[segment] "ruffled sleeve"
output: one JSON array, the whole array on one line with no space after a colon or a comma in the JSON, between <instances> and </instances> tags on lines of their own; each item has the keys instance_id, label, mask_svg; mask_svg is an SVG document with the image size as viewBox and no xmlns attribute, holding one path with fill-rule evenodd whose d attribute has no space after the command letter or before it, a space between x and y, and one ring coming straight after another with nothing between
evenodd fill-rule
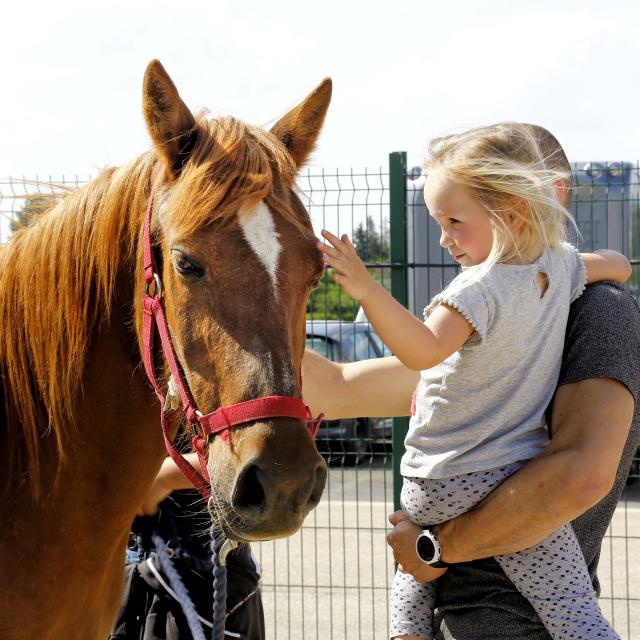
<instances>
[{"instance_id":1,"label":"ruffled sleeve","mask_svg":"<svg viewBox=\"0 0 640 640\"><path fill-rule=\"evenodd\" d=\"M571 286L570 302L573 302L582 295L586 287L587 281L587 273L583 258L575 246L565 241L561 246L562 254L568 269Z\"/></svg>"},{"instance_id":2,"label":"ruffled sleeve","mask_svg":"<svg viewBox=\"0 0 640 640\"><path fill-rule=\"evenodd\" d=\"M494 311L493 301L481 280L469 279L468 274L464 273L456 277L446 289L434 297L430 304L424 309L424 316L425 320L438 305L445 304L459 311L475 331L475 335L471 337L466 346L471 346L475 343L485 339L493 319Z\"/></svg>"}]
</instances>

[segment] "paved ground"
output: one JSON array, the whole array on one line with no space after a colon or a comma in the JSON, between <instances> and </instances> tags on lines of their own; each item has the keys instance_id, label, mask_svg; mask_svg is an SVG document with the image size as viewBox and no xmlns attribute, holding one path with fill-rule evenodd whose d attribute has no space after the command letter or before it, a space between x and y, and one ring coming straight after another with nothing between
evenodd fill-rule
<instances>
[{"instance_id":1,"label":"paved ground","mask_svg":"<svg viewBox=\"0 0 640 640\"><path fill-rule=\"evenodd\" d=\"M386 545L387 514L393 510L392 473L387 469L359 467L355 469L331 469L328 486L321 504L308 518L300 533L289 539L255 545L255 551L263 566L263 597L268 640L347 640L374 640L387 638L387 599L393 573L393 562ZM603 547L599 573L603 589L602 608L624 640L640 640L640 490L629 490L620 504Z\"/></svg>"}]
</instances>

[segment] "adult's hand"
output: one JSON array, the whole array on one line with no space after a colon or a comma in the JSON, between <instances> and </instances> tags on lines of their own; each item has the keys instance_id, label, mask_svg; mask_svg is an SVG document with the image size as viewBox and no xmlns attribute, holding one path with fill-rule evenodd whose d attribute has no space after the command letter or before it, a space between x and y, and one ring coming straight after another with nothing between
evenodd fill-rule
<instances>
[{"instance_id":1,"label":"adult's hand","mask_svg":"<svg viewBox=\"0 0 640 640\"><path fill-rule=\"evenodd\" d=\"M416 553L416 540L422 529L410 520L405 512L399 510L389 515L389 521L394 527L387 535L387 541L393 552L394 558L398 564L401 571L411 574L417 582L430 582L436 579L446 572L447 568L434 568L422 561Z\"/></svg>"}]
</instances>

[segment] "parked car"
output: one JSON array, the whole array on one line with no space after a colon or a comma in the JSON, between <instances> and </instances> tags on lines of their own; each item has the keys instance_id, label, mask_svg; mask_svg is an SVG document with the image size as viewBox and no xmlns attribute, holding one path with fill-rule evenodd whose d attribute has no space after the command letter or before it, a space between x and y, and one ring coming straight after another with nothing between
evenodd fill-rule
<instances>
[{"instance_id":1,"label":"parked car","mask_svg":"<svg viewBox=\"0 0 640 640\"><path fill-rule=\"evenodd\" d=\"M350 362L389 355L388 350L369 323L365 321L345 322L334 320L306 320L306 346L335 362ZM383 418L358 417L358 418L323 421L318 433L317 442L319 450L334 456L344 457L346 462L357 464L378 449L391 451L392 433L392 418Z\"/></svg>"}]
</instances>

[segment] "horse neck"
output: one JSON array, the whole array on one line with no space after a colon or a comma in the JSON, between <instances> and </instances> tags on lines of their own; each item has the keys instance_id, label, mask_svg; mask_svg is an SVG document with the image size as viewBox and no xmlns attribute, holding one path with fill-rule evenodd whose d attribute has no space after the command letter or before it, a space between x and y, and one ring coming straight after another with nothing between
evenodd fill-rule
<instances>
[{"instance_id":1,"label":"horse neck","mask_svg":"<svg viewBox=\"0 0 640 640\"><path fill-rule=\"evenodd\" d=\"M131 522L164 457L157 407L147 385L132 363L136 345L130 326L130 311L125 306L115 305L110 322L92 336L90 353L86 362L82 393L77 402L77 436L67 449L64 464L57 468L54 443L50 441L42 461L44 479L53 478L51 488L39 503L32 499L30 487L24 482L13 489L0 509L0 575L12 576L12 587L0 603L0 620L12 620L27 633L14 636L22 640L27 638L98 637L96 629L101 629L103 638L115 616L122 586L123 555ZM28 604L35 596L40 612L34 621ZM32 598L34 584L40 585ZM18 567L30 567L22 572Z\"/></svg>"},{"instance_id":2,"label":"horse neck","mask_svg":"<svg viewBox=\"0 0 640 640\"><path fill-rule=\"evenodd\" d=\"M115 614L122 581L123 552L131 522L164 457L157 405L146 381L140 361L132 313L135 277L133 262L124 262L115 277L109 314L91 330L84 360L81 386L74 397L72 423L65 425L65 457L60 461L55 435L40 423L42 497L35 500L26 470L9 480L5 475L6 465L0 465L0 481L10 482L10 489L0 500L0 575L12 575L12 587L0 603L0 620L13 620L17 629L27 629L26 634L9 635L13 638L39 637L46 638L72 637L88 618L106 631ZM34 622L26 604L32 600L34 574L38 576L37 584L55 586L38 593L39 615ZM61 602L75 602L83 605L59 610ZM0 433L3 449L7 430L3 429Z\"/></svg>"},{"instance_id":3,"label":"horse neck","mask_svg":"<svg viewBox=\"0 0 640 640\"><path fill-rule=\"evenodd\" d=\"M115 300L108 323L93 336L91 348L86 361L82 397L79 401L76 419L82 426L82 444L74 450L74 467L87 481L85 493L90 501L96 498L96 489L100 491L102 503L97 514L104 526L128 530L132 518L140 504L165 455L160 428L158 403L150 388L141 363L136 334L133 327L131 298L134 288L129 273L122 273L117 280L122 280L121 295ZM73 482L74 472L69 474L68 479Z\"/></svg>"}]
</instances>

